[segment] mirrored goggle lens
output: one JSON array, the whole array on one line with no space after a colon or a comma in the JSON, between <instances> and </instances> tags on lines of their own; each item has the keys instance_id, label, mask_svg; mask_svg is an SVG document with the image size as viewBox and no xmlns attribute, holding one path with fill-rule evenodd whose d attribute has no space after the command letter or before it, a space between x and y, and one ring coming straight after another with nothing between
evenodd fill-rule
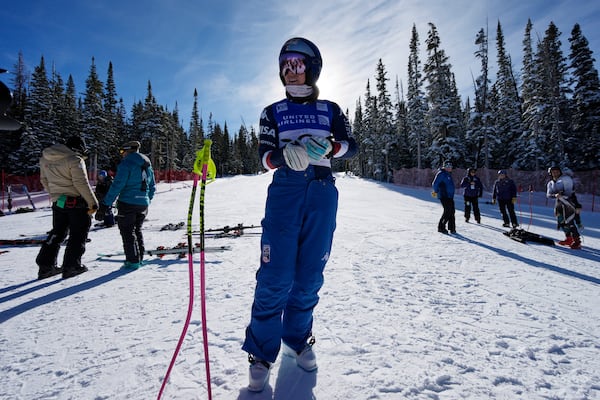
<instances>
[{"instance_id":1,"label":"mirrored goggle lens","mask_svg":"<svg viewBox=\"0 0 600 400\"><path fill-rule=\"evenodd\" d=\"M311 47L304 41L299 39L289 40L285 45L282 51L288 53L297 52L309 55L311 57L315 57L317 56Z\"/></svg>"},{"instance_id":2,"label":"mirrored goggle lens","mask_svg":"<svg viewBox=\"0 0 600 400\"><path fill-rule=\"evenodd\" d=\"M305 58L302 54L292 53L288 53L281 56L279 61L280 69L282 76L286 76L288 73L301 74L306 71Z\"/></svg>"}]
</instances>

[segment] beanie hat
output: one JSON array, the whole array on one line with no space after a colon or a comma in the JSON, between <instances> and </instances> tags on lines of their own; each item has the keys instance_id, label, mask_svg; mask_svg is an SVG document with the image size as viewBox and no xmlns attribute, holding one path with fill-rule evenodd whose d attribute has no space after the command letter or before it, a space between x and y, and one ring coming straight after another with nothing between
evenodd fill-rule
<instances>
[{"instance_id":1,"label":"beanie hat","mask_svg":"<svg viewBox=\"0 0 600 400\"><path fill-rule=\"evenodd\" d=\"M453 166L451 162L450 161L446 161L445 163L444 161L443 168L453 168Z\"/></svg>"},{"instance_id":2,"label":"beanie hat","mask_svg":"<svg viewBox=\"0 0 600 400\"><path fill-rule=\"evenodd\" d=\"M126 151L138 151L141 145L139 141L131 141L127 142L121 146L121 150Z\"/></svg>"},{"instance_id":3,"label":"beanie hat","mask_svg":"<svg viewBox=\"0 0 600 400\"><path fill-rule=\"evenodd\" d=\"M86 155L88 151L84 139L79 136L72 136L66 140L66 146L70 148L72 150L83 155Z\"/></svg>"},{"instance_id":4,"label":"beanie hat","mask_svg":"<svg viewBox=\"0 0 600 400\"><path fill-rule=\"evenodd\" d=\"M558 170L562 175L562 171L560 167L561 166L556 165L552 165L552 166L548 168L548 174L551 175L551 171L554 170Z\"/></svg>"}]
</instances>

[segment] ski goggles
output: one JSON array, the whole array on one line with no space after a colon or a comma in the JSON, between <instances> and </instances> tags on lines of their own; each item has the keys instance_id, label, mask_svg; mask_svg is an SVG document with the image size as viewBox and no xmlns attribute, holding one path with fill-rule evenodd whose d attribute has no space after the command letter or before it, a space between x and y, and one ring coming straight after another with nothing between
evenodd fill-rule
<instances>
[{"instance_id":1,"label":"ski goggles","mask_svg":"<svg viewBox=\"0 0 600 400\"><path fill-rule=\"evenodd\" d=\"M288 73L299 74L305 73L306 69L306 63L305 65L306 57L299 53L285 53L280 56L279 61L280 70L282 76L286 76Z\"/></svg>"}]
</instances>

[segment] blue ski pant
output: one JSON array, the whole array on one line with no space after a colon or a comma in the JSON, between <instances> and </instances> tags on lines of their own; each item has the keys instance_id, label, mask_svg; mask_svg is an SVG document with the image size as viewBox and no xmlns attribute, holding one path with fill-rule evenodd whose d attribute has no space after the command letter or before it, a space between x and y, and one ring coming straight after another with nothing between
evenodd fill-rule
<instances>
[{"instance_id":1,"label":"blue ski pant","mask_svg":"<svg viewBox=\"0 0 600 400\"><path fill-rule=\"evenodd\" d=\"M270 362L276 361L282 341L296 351L301 351L312 334L313 310L319 299L318 293L323 284L323 271L330 254L336 222L338 193L329 169L323 174L322 168L310 166L306 171L297 172L284 167L277 170L269 187L264 218L262 222L261 253L260 267L256 275L256 285L250 323L246 330L246 337L242 349L260 359Z\"/></svg>"}]
</instances>

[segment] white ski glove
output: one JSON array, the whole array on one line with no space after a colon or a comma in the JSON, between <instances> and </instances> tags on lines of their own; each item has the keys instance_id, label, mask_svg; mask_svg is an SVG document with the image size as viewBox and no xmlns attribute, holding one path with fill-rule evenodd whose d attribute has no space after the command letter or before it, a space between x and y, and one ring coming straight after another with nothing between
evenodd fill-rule
<instances>
[{"instance_id":1,"label":"white ski glove","mask_svg":"<svg viewBox=\"0 0 600 400\"><path fill-rule=\"evenodd\" d=\"M307 153L310 159L316 161L320 160L328 155L332 151L333 147L331 141L324 137L315 136L317 137L310 137L304 140L303 142L306 147Z\"/></svg>"},{"instance_id":2,"label":"white ski glove","mask_svg":"<svg viewBox=\"0 0 600 400\"><path fill-rule=\"evenodd\" d=\"M283 156L288 167L296 171L303 171L309 166L310 159L307 153L306 149L303 144L297 141L289 143L283 148Z\"/></svg>"}]
</instances>

